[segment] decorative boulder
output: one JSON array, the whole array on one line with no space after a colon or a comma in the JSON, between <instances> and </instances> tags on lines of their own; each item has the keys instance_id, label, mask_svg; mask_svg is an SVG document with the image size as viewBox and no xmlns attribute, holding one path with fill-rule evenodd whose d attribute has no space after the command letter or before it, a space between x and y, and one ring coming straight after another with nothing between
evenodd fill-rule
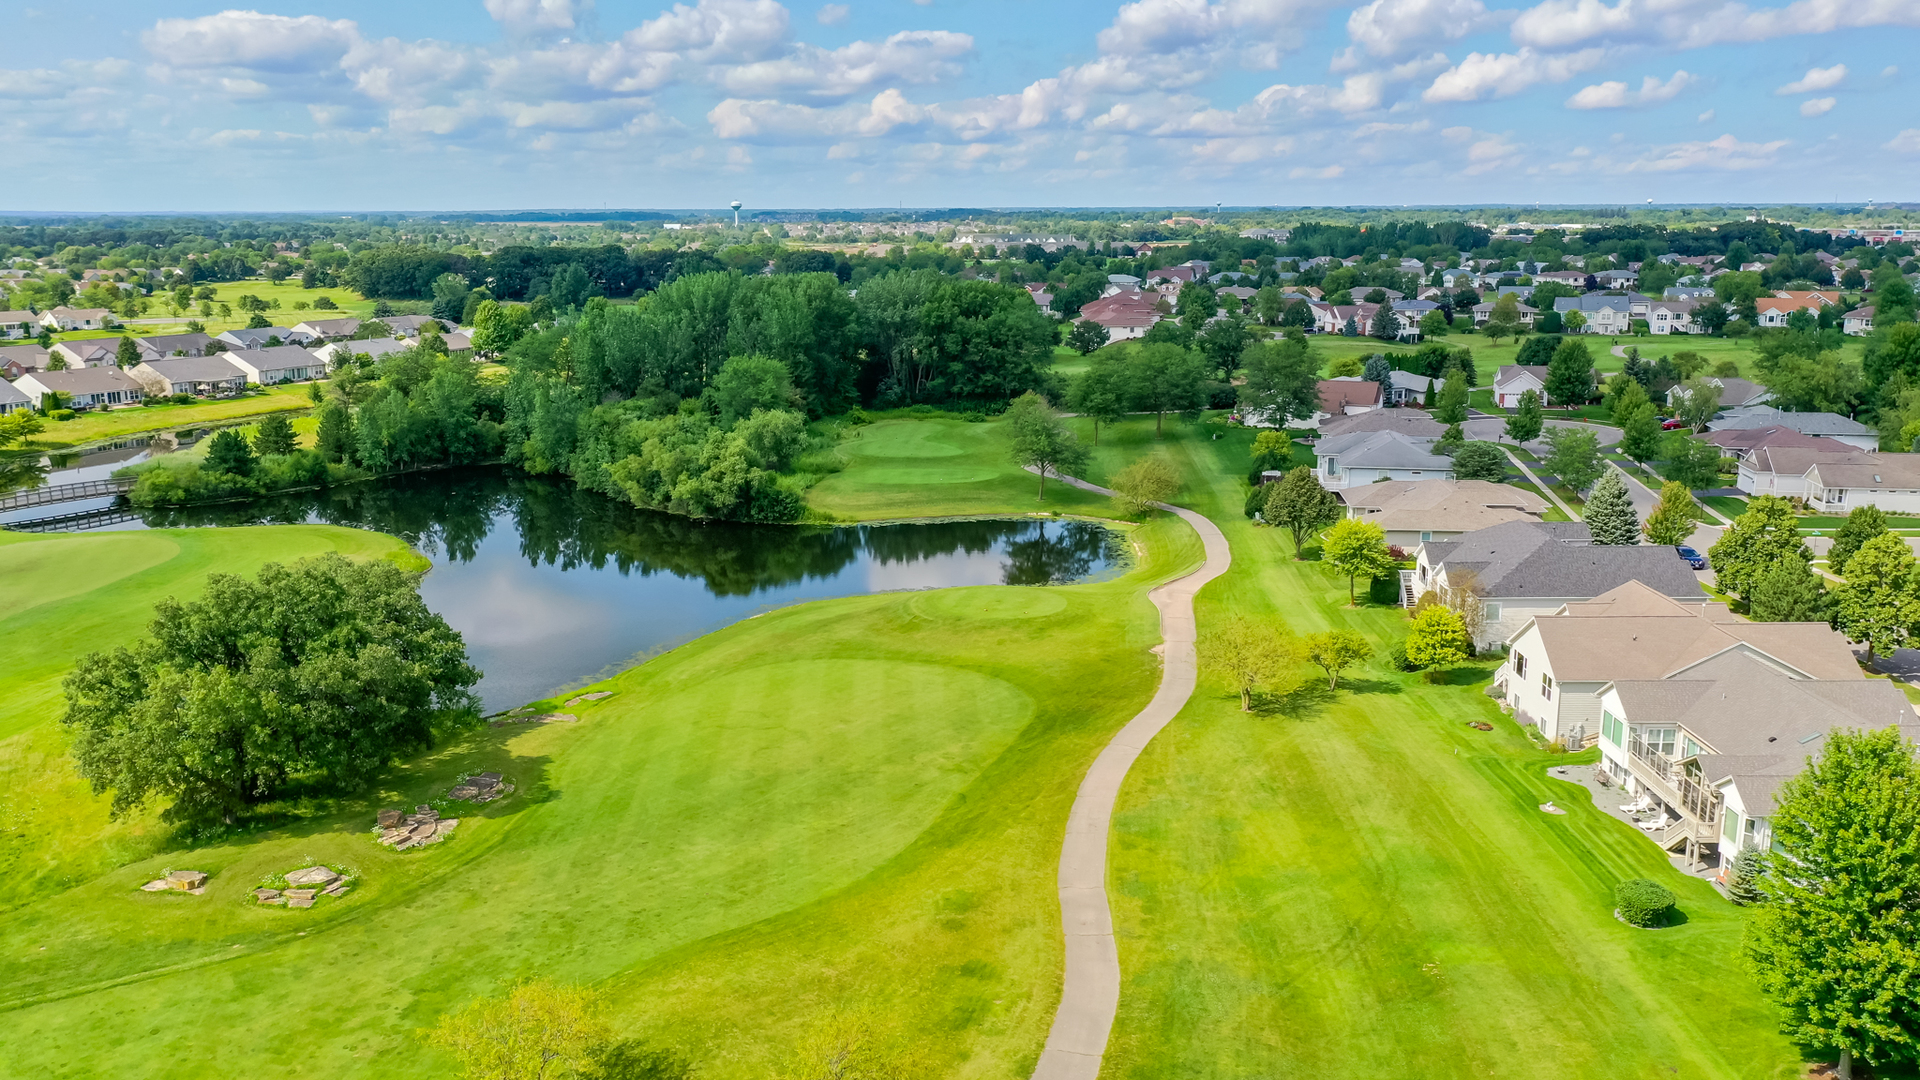
<instances>
[{"instance_id":1,"label":"decorative boulder","mask_svg":"<svg viewBox=\"0 0 1920 1080\"><path fill-rule=\"evenodd\" d=\"M208 877L205 873L196 871L183 870L170 872L165 878L168 888L183 891L193 891L204 887Z\"/></svg>"},{"instance_id":2,"label":"decorative boulder","mask_svg":"<svg viewBox=\"0 0 1920 1080\"><path fill-rule=\"evenodd\" d=\"M339 874L328 867L316 865L291 872L287 875L288 884L296 886L324 886L340 878Z\"/></svg>"},{"instance_id":3,"label":"decorative boulder","mask_svg":"<svg viewBox=\"0 0 1920 1080\"><path fill-rule=\"evenodd\" d=\"M397 826L403 819L404 815L402 811L395 809L383 809L378 812L377 819L378 828L387 829Z\"/></svg>"}]
</instances>

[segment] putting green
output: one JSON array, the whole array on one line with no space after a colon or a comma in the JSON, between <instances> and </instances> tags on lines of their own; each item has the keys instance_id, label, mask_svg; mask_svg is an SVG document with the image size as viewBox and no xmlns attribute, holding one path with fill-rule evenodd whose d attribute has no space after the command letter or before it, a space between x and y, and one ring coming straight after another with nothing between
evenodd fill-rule
<instances>
[{"instance_id":1,"label":"putting green","mask_svg":"<svg viewBox=\"0 0 1920 1080\"><path fill-rule=\"evenodd\" d=\"M702 638L601 684L616 696L574 708L579 723L485 728L400 769L366 796L311 804L294 824L199 845L170 840L147 819L146 845L112 845L57 818L39 823L69 853L64 868L0 917L2 1075L144 1076L153 1060L194 1059L213 1076L291 1070L374 1077L449 1075L454 1066L416 1036L445 1011L531 974L603 987L620 1030L687 1048L710 1077L767 1077L821 1017L846 1004L873 1006L952 1076L1020 1074L1043 1039L1062 964L1052 867L1073 791L1088 761L1153 691L1157 623L1143 589L1198 557L1193 533L1171 519L1139 529L1148 555L1128 579L1059 589L958 589L928 612L934 593L892 593L777 609ZM367 833L374 809L433 798L461 773L486 768L514 778L516 795L468 813L450 842L405 854L378 847ZM304 912L260 907L247 898L257 880L316 860L353 868L359 880L345 901ZM170 866L213 873L206 896L149 896L136 887ZM63 816L98 813L98 799L68 790ZM91 593L35 608L46 616L101 601ZM55 745L44 747L37 768L70 771ZM189 538L206 545L246 537L210 529Z\"/></svg>"},{"instance_id":2,"label":"putting green","mask_svg":"<svg viewBox=\"0 0 1920 1080\"><path fill-rule=\"evenodd\" d=\"M848 449L857 456L879 458L930 458L959 456L969 451L956 443L961 441L978 442L977 438L968 440L966 426L939 427L920 422L895 423L877 424L862 430Z\"/></svg>"}]
</instances>

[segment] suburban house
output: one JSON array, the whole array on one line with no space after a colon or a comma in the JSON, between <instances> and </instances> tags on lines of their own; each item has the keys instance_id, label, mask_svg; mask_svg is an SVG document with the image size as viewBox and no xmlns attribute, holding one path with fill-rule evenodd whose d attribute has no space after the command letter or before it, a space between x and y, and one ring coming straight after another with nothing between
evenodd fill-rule
<instances>
[{"instance_id":1,"label":"suburban house","mask_svg":"<svg viewBox=\"0 0 1920 1080\"><path fill-rule=\"evenodd\" d=\"M1663 299L1670 300L1711 300L1715 298L1715 290L1709 287L1683 286L1669 286L1663 290Z\"/></svg>"},{"instance_id":2,"label":"suburban house","mask_svg":"<svg viewBox=\"0 0 1920 1080\"><path fill-rule=\"evenodd\" d=\"M1874 305L1866 305L1845 313L1842 320L1842 327L1844 334L1852 336L1865 336L1873 331Z\"/></svg>"},{"instance_id":3,"label":"suburban house","mask_svg":"<svg viewBox=\"0 0 1920 1080\"><path fill-rule=\"evenodd\" d=\"M438 332L445 333L449 328L444 322L429 315L398 315L379 320L390 328L394 334L406 337L417 337L422 327L429 323L434 323ZM1051 294L1045 294L1046 286L1029 284L1025 287L1034 298L1043 311L1050 311ZM1041 293L1046 295L1043 301Z\"/></svg>"},{"instance_id":4,"label":"suburban house","mask_svg":"<svg viewBox=\"0 0 1920 1080\"><path fill-rule=\"evenodd\" d=\"M1024 286L1029 295L1044 314L1052 315L1054 312L1051 306L1052 296L1045 284L1028 283ZM411 336L417 332L417 326L404 330L393 324L403 319L421 319L416 316L404 316L386 320L398 332Z\"/></svg>"},{"instance_id":5,"label":"suburban house","mask_svg":"<svg viewBox=\"0 0 1920 1080\"><path fill-rule=\"evenodd\" d=\"M1555 283L1584 289L1588 275L1583 271L1561 271L1545 272L1534 275L1535 284L1548 283Z\"/></svg>"},{"instance_id":6,"label":"suburban house","mask_svg":"<svg viewBox=\"0 0 1920 1080\"><path fill-rule=\"evenodd\" d=\"M269 348L232 350L223 355L244 373L248 382L264 386L324 377L326 373L326 362L309 350L296 345L283 345Z\"/></svg>"},{"instance_id":7,"label":"suburban house","mask_svg":"<svg viewBox=\"0 0 1920 1080\"><path fill-rule=\"evenodd\" d=\"M1334 490L1367 485L1383 480L1453 479L1452 458L1432 452L1436 440L1411 436L1393 430L1377 430L1352 433L1320 439L1314 448L1318 458L1318 478L1323 487Z\"/></svg>"},{"instance_id":8,"label":"suburban house","mask_svg":"<svg viewBox=\"0 0 1920 1080\"><path fill-rule=\"evenodd\" d=\"M1343 334L1347 323L1351 319L1362 336L1369 332L1379 305L1362 302L1348 305L1336 305L1317 301L1309 304L1314 320L1314 331L1327 334Z\"/></svg>"},{"instance_id":9,"label":"suburban house","mask_svg":"<svg viewBox=\"0 0 1920 1080\"><path fill-rule=\"evenodd\" d=\"M1529 390L1534 391L1544 404L1546 400L1545 383L1548 373L1547 365L1502 365L1497 370L1494 382L1494 400L1498 407L1509 409L1518 408L1522 395Z\"/></svg>"},{"instance_id":10,"label":"suburban house","mask_svg":"<svg viewBox=\"0 0 1920 1080\"><path fill-rule=\"evenodd\" d=\"M1161 299L1158 294L1135 291L1120 291L1082 305L1080 320L1094 323L1107 331L1109 342L1141 338L1162 316L1158 309Z\"/></svg>"},{"instance_id":11,"label":"suburban house","mask_svg":"<svg viewBox=\"0 0 1920 1080\"><path fill-rule=\"evenodd\" d=\"M1380 408L1384 405L1384 389L1381 384L1356 376L1343 376L1319 381L1316 385L1321 415L1328 416L1350 415Z\"/></svg>"},{"instance_id":12,"label":"suburban house","mask_svg":"<svg viewBox=\"0 0 1920 1080\"><path fill-rule=\"evenodd\" d=\"M1695 300L1651 300L1647 306L1647 318L1650 331L1654 334L1692 334L1696 329L1692 319L1692 312L1697 305Z\"/></svg>"},{"instance_id":13,"label":"suburban house","mask_svg":"<svg viewBox=\"0 0 1920 1080\"><path fill-rule=\"evenodd\" d=\"M1593 544L1586 524L1579 522L1512 522L1421 545L1413 571L1403 571L1403 595L1409 604L1425 592L1468 591L1479 597L1484 609L1481 625L1468 627L1477 645L1503 641L1529 621L1572 602L1589 600L1635 580L1679 602L1703 603L1706 599L1691 568L1669 546Z\"/></svg>"},{"instance_id":14,"label":"suburban house","mask_svg":"<svg viewBox=\"0 0 1920 1080\"><path fill-rule=\"evenodd\" d=\"M313 340L312 336L296 328L268 327L264 328L241 328L223 332L212 339L224 344L230 349L259 349L271 347L268 342L277 338L282 345L305 345Z\"/></svg>"},{"instance_id":15,"label":"suburban house","mask_svg":"<svg viewBox=\"0 0 1920 1080\"><path fill-rule=\"evenodd\" d=\"M1602 289L1630 289L1638 283L1639 277L1638 273L1630 270L1610 269L1598 273L1593 276Z\"/></svg>"},{"instance_id":16,"label":"suburban house","mask_svg":"<svg viewBox=\"0 0 1920 1080\"><path fill-rule=\"evenodd\" d=\"M1861 423L1832 413L1785 412L1770 406L1760 405L1729 411L1707 425L1710 431L1749 429L1773 426L1783 426L1804 434L1831 438L1862 450L1878 450L1879 441L1877 432Z\"/></svg>"},{"instance_id":17,"label":"suburban house","mask_svg":"<svg viewBox=\"0 0 1920 1080\"><path fill-rule=\"evenodd\" d=\"M1611 681L1623 679L1657 679L1735 647L1759 651L1801 678L1861 679L1851 646L1825 623L1752 622L1733 614L1724 603L1682 603L1634 580L1587 601L1571 603L1526 621L1506 639L1510 655L1493 677L1520 724L1537 727L1546 738L1577 750L1598 741L1601 725L1600 691Z\"/></svg>"},{"instance_id":18,"label":"suburban house","mask_svg":"<svg viewBox=\"0 0 1920 1080\"><path fill-rule=\"evenodd\" d=\"M1764 387L1743 378L1718 376L1701 376L1701 382L1719 387L1721 392L1719 402L1720 408L1737 409L1763 404L1772 398L1771 392ZM1683 384L1677 384L1669 389L1666 399L1669 406L1678 407L1689 395Z\"/></svg>"},{"instance_id":19,"label":"suburban house","mask_svg":"<svg viewBox=\"0 0 1920 1080\"><path fill-rule=\"evenodd\" d=\"M1824 297L1817 294L1804 294L1794 297L1762 297L1755 300L1758 327L1787 327L1789 318L1795 312L1804 310L1816 314L1830 303Z\"/></svg>"},{"instance_id":20,"label":"suburban house","mask_svg":"<svg viewBox=\"0 0 1920 1080\"><path fill-rule=\"evenodd\" d=\"M1570 312L1579 312L1585 321L1580 333L1611 335L1624 335L1629 333L1633 314L1633 297L1598 293L1589 293L1576 297L1557 297L1554 301L1554 310L1564 318Z\"/></svg>"},{"instance_id":21,"label":"suburban house","mask_svg":"<svg viewBox=\"0 0 1920 1080\"><path fill-rule=\"evenodd\" d=\"M96 330L105 328L111 317L111 312L106 309L80 309L57 306L39 316L39 324L53 331Z\"/></svg>"},{"instance_id":22,"label":"suburban house","mask_svg":"<svg viewBox=\"0 0 1920 1080\"><path fill-rule=\"evenodd\" d=\"M1846 452L1856 450L1847 444L1823 437L1805 435L1784 426L1775 425L1770 427L1706 432L1695 437L1721 448L1724 456L1746 459L1758 450L1777 447L1796 448L1834 452Z\"/></svg>"},{"instance_id":23,"label":"suburban house","mask_svg":"<svg viewBox=\"0 0 1920 1080\"><path fill-rule=\"evenodd\" d=\"M162 335L134 339L142 348L156 358L183 356L196 357L206 355L213 339L205 333L183 333L185 334Z\"/></svg>"},{"instance_id":24,"label":"suburban house","mask_svg":"<svg viewBox=\"0 0 1920 1080\"><path fill-rule=\"evenodd\" d=\"M1663 812L1650 836L1666 851L1684 851L1692 860L1715 848L1723 877L1738 849L1771 847L1770 822L1780 786L1819 754L1829 733L1838 728L1881 729L1894 725L1910 739L1920 732L1911 704L1891 681L1850 677L1827 679L1806 677L1766 652L1745 645L1729 648L1657 678L1616 679L1601 689L1601 769L1630 793L1650 798Z\"/></svg>"},{"instance_id":25,"label":"suburban house","mask_svg":"<svg viewBox=\"0 0 1920 1080\"><path fill-rule=\"evenodd\" d=\"M120 338L98 338L83 340L56 342L50 352L61 357L70 368L111 366L116 364Z\"/></svg>"},{"instance_id":26,"label":"suburban house","mask_svg":"<svg viewBox=\"0 0 1920 1080\"><path fill-rule=\"evenodd\" d=\"M450 353L466 352L472 350L471 332L462 330L456 330L443 335L443 341Z\"/></svg>"},{"instance_id":27,"label":"suburban house","mask_svg":"<svg viewBox=\"0 0 1920 1080\"><path fill-rule=\"evenodd\" d=\"M349 337L359 329L362 321L358 318L343 317L327 319L315 319L304 321L295 325L291 331L301 334L306 341L343 339ZM284 333L280 334L284 340L293 340Z\"/></svg>"},{"instance_id":28,"label":"suburban house","mask_svg":"<svg viewBox=\"0 0 1920 1080\"><path fill-rule=\"evenodd\" d=\"M1825 513L1843 515L1860 506L1874 506L1888 513L1914 513L1920 510L1920 456L1911 453L1826 455L1810 452L1818 455L1804 474L1806 491L1805 498L1809 508Z\"/></svg>"},{"instance_id":29,"label":"suburban house","mask_svg":"<svg viewBox=\"0 0 1920 1080\"><path fill-rule=\"evenodd\" d=\"M1465 533L1513 521L1539 521L1550 507L1543 498L1519 487L1477 480L1427 479L1411 481L1384 481L1341 490L1340 496L1347 506L1347 516L1377 524L1386 532L1386 543L1409 550L1426 541L1449 539Z\"/></svg>"},{"instance_id":30,"label":"suburban house","mask_svg":"<svg viewBox=\"0 0 1920 1080\"><path fill-rule=\"evenodd\" d=\"M40 316L30 311L0 311L0 339L16 339L34 336L38 334L38 323Z\"/></svg>"},{"instance_id":31,"label":"suburban house","mask_svg":"<svg viewBox=\"0 0 1920 1080\"><path fill-rule=\"evenodd\" d=\"M1835 290L1806 290L1802 291L1786 290L1779 290L1772 293L1775 298L1791 300L1808 300L1816 302L1822 306L1833 306L1839 304L1842 298L1840 293Z\"/></svg>"},{"instance_id":32,"label":"suburban house","mask_svg":"<svg viewBox=\"0 0 1920 1080\"><path fill-rule=\"evenodd\" d=\"M1391 373L1385 396L1387 404L1396 406L1425 403L1429 393L1437 395L1444 386L1446 380L1394 369Z\"/></svg>"},{"instance_id":33,"label":"suburban house","mask_svg":"<svg viewBox=\"0 0 1920 1080\"><path fill-rule=\"evenodd\" d=\"M50 392L65 395L69 406L75 409L84 409L134 403L143 399L144 393L139 383L116 366L108 365L103 367L39 372L22 375L13 385L37 404Z\"/></svg>"},{"instance_id":34,"label":"suburban house","mask_svg":"<svg viewBox=\"0 0 1920 1080\"><path fill-rule=\"evenodd\" d=\"M24 393L15 387L13 383L0 380L0 417L18 409L32 409L34 402Z\"/></svg>"},{"instance_id":35,"label":"suburban house","mask_svg":"<svg viewBox=\"0 0 1920 1080\"><path fill-rule=\"evenodd\" d=\"M1375 431L1394 431L1410 437L1422 439L1436 439L1444 433L1445 428L1424 411L1409 409L1383 409L1328 418L1320 422L1318 430L1322 440L1338 435Z\"/></svg>"},{"instance_id":36,"label":"suburban house","mask_svg":"<svg viewBox=\"0 0 1920 1080\"><path fill-rule=\"evenodd\" d=\"M229 353L208 356L167 358L147 360L128 370L128 374L140 383L148 395L157 396L181 394L200 396L215 396L240 392L249 380L248 374L228 358Z\"/></svg>"},{"instance_id":37,"label":"suburban house","mask_svg":"<svg viewBox=\"0 0 1920 1080\"><path fill-rule=\"evenodd\" d=\"M387 338L367 339L331 342L311 351L330 365L340 364L346 356L361 355L376 359L380 357L415 347L416 342Z\"/></svg>"},{"instance_id":38,"label":"suburban house","mask_svg":"<svg viewBox=\"0 0 1920 1080\"><path fill-rule=\"evenodd\" d=\"M1484 301L1471 307L1473 322L1476 327L1484 326L1490 319L1497 301ZM1539 310L1524 303L1519 303L1516 308L1518 321L1523 325L1532 326L1535 322Z\"/></svg>"},{"instance_id":39,"label":"suburban house","mask_svg":"<svg viewBox=\"0 0 1920 1080\"><path fill-rule=\"evenodd\" d=\"M36 345L21 345L19 346L0 346L0 375L10 380L31 371L46 370L51 356L49 351Z\"/></svg>"}]
</instances>

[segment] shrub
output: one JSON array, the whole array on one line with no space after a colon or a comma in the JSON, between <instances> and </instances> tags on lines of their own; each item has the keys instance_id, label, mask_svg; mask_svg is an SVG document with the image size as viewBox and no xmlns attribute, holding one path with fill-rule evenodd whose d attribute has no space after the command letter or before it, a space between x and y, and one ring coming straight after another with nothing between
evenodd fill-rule
<instances>
[{"instance_id":1,"label":"shrub","mask_svg":"<svg viewBox=\"0 0 1920 1080\"><path fill-rule=\"evenodd\" d=\"M64 422L73 420L76 415L75 411L71 409L52 409L47 414L48 418L56 422Z\"/></svg>"},{"instance_id":2,"label":"shrub","mask_svg":"<svg viewBox=\"0 0 1920 1080\"><path fill-rule=\"evenodd\" d=\"M1657 927L1665 924L1675 903L1675 898L1671 891L1655 882L1644 879L1633 879L1619 883L1615 889L1616 914L1629 924L1638 927Z\"/></svg>"}]
</instances>

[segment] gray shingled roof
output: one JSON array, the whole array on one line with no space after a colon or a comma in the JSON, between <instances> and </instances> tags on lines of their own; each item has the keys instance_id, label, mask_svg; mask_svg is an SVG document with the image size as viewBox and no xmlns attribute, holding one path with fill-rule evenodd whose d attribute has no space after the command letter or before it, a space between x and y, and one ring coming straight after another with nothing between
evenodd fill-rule
<instances>
[{"instance_id":1,"label":"gray shingled roof","mask_svg":"<svg viewBox=\"0 0 1920 1080\"><path fill-rule=\"evenodd\" d=\"M32 400L29 396L19 390L11 383L0 378L0 405L10 405L31 404Z\"/></svg>"},{"instance_id":2,"label":"gray shingled roof","mask_svg":"<svg viewBox=\"0 0 1920 1080\"><path fill-rule=\"evenodd\" d=\"M1731 411L1709 424L1709 429L1713 431L1764 427L1774 425L1784 426L1804 434L1826 436L1871 434L1873 429L1851 419L1826 412L1786 412L1770 406L1755 406Z\"/></svg>"},{"instance_id":3,"label":"gray shingled roof","mask_svg":"<svg viewBox=\"0 0 1920 1080\"><path fill-rule=\"evenodd\" d=\"M1587 525L1577 522L1512 522L1465 534L1452 541L1426 543L1427 561L1448 571L1472 571L1487 598L1591 598L1635 580L1668 597L1705 600L1698 581L1673 548L1664 546L1612 546L1591 544Z\"/></svg>"},{"instance_id":4,"label":"gray shingled roof","mask_svg":"<svg viewBox=\"0 0 1920 1080\"><path fill-rule=\"evenodd\" d=\"M210 356L165 358L146 361L143 366L153 371L169 382L216 382L246 378L246 373L227 359L224 354L215 354Z\"/></svg>"},{"instance_id":5,"label":"gray shingled roof","mask_svg":"<svg viewBox=\"0 0 1920 1080\"><path fill-rule=\"evenodd\" d=\"M1411 437L1437 439L1446 429L1423 410L1408 408L1372 409L1352 415L1330 417L1320 422L1321 445L1333 437L1361 432L1380 431L1395 431Z\"/></svg>"},{"instance_id":6,"label":"gray shingled roof","mask_svg":"<svg viewBox=\"0 0 1920 1080\"><path fill-rule=\"evenodd\" d=\"M1316 455L1323 459L1335 456L1340 469L1362 468L1409 469L1452 471L1451 458L1431 452L1435 439L1411 437L1393 429L1354 432L1320 440L1315 447Z\"/></svg>"}]
</instances>

